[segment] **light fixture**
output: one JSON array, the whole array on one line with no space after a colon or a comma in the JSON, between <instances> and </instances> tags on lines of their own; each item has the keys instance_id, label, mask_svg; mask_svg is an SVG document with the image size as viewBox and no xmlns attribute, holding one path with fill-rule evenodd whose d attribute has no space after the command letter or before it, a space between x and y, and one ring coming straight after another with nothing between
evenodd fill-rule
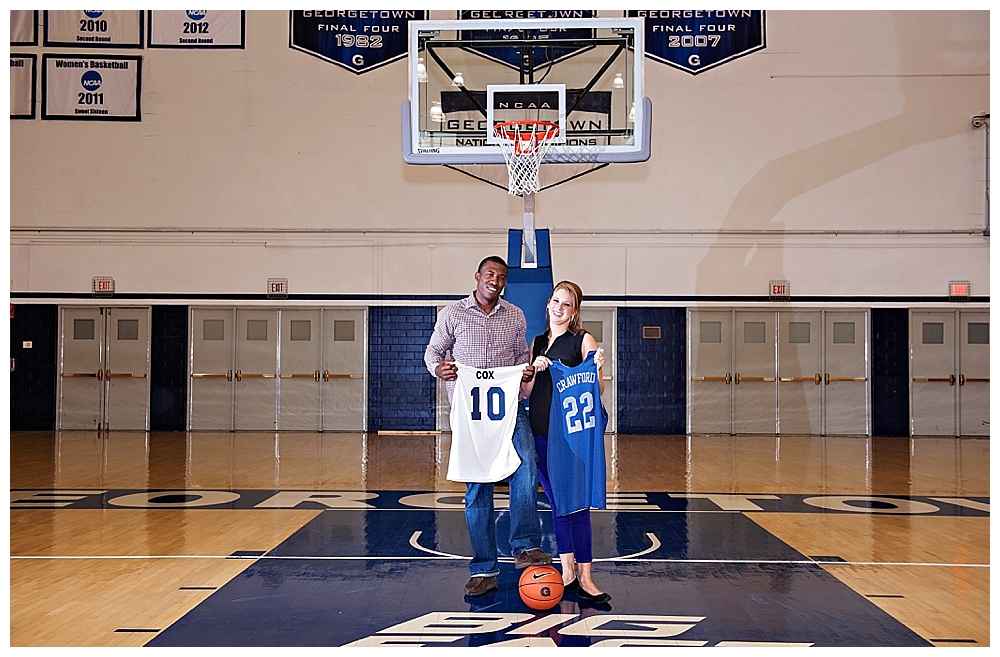
<instances>
[{"instance_id":1,"label":"light fixture","mask_svg":"<svg viewBox=\"0 0 1000 657\"><path fill-rule=\"evenodd\" d=\"M444 121L443 112L440 101L432 101L432 105L429 111L430 119L434 122L440 123Z\"/></svg>"},{"instance_id":2,"label":"light fixture","mask_svg":"<svg viewBox=\"0 0 1000 657\"><path fill-rule=\"evenodd\" d=\"M428 81L428 77L425 64L423 58L418 58L417 71L417 78L419 83L425 83Z\"/></svg>"},{"instance_id":3,"label":"light fixture","mask_svg":"<svg viewBox=\"0 0 1000 657\"><path fill-rule=\"evenodd\" d=\"M636 114L635 103L632 103L631 108L628 115L628 122L630 123L634 123L635 121Z\"/></svg>"},{"instance_id":4,"label":"light fixture","mask_svg":"<svg viewBox=\"0 0 1000 657\"><path fill-rule=\"evenodd\" d=\"M452 86L459 87L463 87L465 83L464 82L464 78L462 73L458 72L453 79Z\"/></svg>"},{"instance_id":5,"label":"light fixture","mask_svg":"<svg viewBox=\"0 0 1000 657\"><path fill-rule=\"evenodd\" d=\"M621 73L617 73L612 83L612 86L617 89L621 89L625 87L625 83L623 77Z\"/></svg>"}]
</instances>

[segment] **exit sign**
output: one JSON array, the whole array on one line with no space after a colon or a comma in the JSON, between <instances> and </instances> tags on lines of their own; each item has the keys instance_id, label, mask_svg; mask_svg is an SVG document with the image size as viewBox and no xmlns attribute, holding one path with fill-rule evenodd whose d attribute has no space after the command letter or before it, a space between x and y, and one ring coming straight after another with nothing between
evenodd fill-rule
<instances>
[{"instance_id":1,"label":"exit sign","mask_svg":"<svg viewBox=\"0 0 1000 657\"><path fill-rule=\"evenodd\" d=\"M971 285L969 281L951 281L949 284L949 299L952 301L968 301L971 295Z\"/></svg>"},{"instance_id":2,"label":"exit sign","mask_svg":"<svg viewBox=\"0 0 1000 657\"><path fill-rule=\"evenodd\" d=\"M288 279L284 278L267 278L267 297L274 299L283 299L288 297Z\"/></svg>"},{"instance_id":3,"label":"exit sign","mask_svg":"<svg viewBox=\"0 0 1000 657\"><path fill-rule=\"evenodd\" d=\"M115 291L115 282L112 277L102 276L97 276L92 278L92 293L96 296L112 296Z\"/></svg>"},{"instance_id":4,"label":"exit sign","mask_svg":"<svg viewBox=\"0 0 1000 657\"><path fill-rule=\"evenodd\" d=\"M786 301L790 300L790 286L788 280L771 280L769 284L769 292L768 296L771 301Z\"/></svg>"}]
</instances>

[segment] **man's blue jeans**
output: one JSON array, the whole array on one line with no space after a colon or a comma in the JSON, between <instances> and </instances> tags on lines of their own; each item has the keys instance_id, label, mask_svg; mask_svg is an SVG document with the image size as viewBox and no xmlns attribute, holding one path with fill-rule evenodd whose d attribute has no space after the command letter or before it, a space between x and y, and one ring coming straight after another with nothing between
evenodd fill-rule
<instances>
[{"instance_id":1,"label":"man's blue jeans","mask_svg":"<svg viewBox=\"0 0 1000 657\"><path fill-rule=\"evenodd\" d=\"M510 519L510 529L509 542L512 555L516 556L529 549L540 547L541 533L537 510L537 491L538 487L537 462L533 436L526 408L519 402L513 443L522 465L508 478L510 493L509 511ZM472 575L494 576L499 574L499 569L493 499L494 483L467 483L465 498L465 514L473 550L473 559L469 567Z\"/></svg>"}]
</instances>

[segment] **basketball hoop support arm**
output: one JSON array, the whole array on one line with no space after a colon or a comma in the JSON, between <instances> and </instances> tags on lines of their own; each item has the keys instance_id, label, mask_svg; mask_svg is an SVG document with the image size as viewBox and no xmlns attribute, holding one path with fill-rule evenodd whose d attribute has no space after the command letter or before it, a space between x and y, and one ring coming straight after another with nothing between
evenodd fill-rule
<instances>
[{"instance_id":1,"label":"basketball hoop support arm","mask_svg":"<svg viewBox=\"0 0 1000 657\"><path fill-rule=\"evenodd\" d=\"M523 268L537 268L538 264L534 216L534 193L527 193L522 196L523 202L523 229L522 238L523 252L521 266Z\"/></svg>"}]
</instances>

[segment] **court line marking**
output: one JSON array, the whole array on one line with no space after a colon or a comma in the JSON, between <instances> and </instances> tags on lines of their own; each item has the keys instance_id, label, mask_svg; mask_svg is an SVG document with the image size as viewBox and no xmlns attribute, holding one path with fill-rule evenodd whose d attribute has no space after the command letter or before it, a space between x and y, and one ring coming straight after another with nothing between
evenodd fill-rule
<instances>
[{"instance_id":1,"label":"court line marking","mask_svg":"<svg viewBox=\"0 0 1000 657\"><path fill-rule=\"evenodd\" d=\"M451 556L316 556L270 555L247 557L234 557L227 555L95 555L91 556L71 555L29 555L15 556L11 555L10 560L47 560L120 559L208 559L237 560L327 560L337 561L382 560L389 561L450 560L471 559L471 557ZM910 562L819 562L811 560L685 559L640 558L631 557L608 557L594 561L637 563L717 564L741 564L843 566L931 567L960 568L990 568L990 564ZM500 561L513 562L512 558L501 556Z\"/></svg>"}]
</instances>

